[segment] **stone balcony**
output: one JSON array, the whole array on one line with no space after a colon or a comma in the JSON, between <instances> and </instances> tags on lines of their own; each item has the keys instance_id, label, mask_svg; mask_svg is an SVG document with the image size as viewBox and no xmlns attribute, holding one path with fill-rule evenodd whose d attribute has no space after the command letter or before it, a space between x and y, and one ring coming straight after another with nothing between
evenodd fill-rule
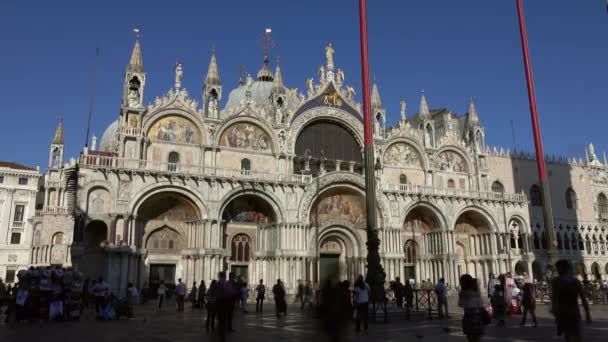
<instances>
[{"instance_id":1,"label":"stone balcony","mask_svg":"<svg viewBox=\"0 0 608 342\"><path fill-rule=\"evenodd\" d=\"M12 227L15 228L24 228L25 226L25 222L23 221L13 221L12 223Z\"/></svg>"},{"instance_id":2,"label":"stone balcony","mask_svg":"<svg viewBox=\"0 0 608 342\"><path fill-rule=\"evenodd\" d=\"M396 184L382 183L378 185L380 190L386 192L401 193L417 195L452 198L461 198L478 200L511 202L522 203L526 203L527 201L525 194L505 193L482 191L444 188L437 188L412 184Z\"/></svg>"},{"instance_id":3,"label":"stone balcony","mask_svg":"<svg viewBox=\"0 0 608 342\"><path fill-rule=\"evenodd\" d=\"M79 165L86 168L102 170L112 170L161 174L179 177L203 177L224 179L231 180L238 180L276 184L282 183L299 184L309 184L312 180L312 175L307 175L287 174L263 172L247 170L234 170L202 166L144 160L129 159L94 155L82 155L79 161Z\"/></svg>"},{"instance_id":4,"label":"stone balcony","mask_svg":"<svg viewBox=\"0 0 608 342\"><path fill-rule=\"evenodd\" d=\"M141 135L142 131L141 128L135 127L121 127L120 129L120 133L131 136L137 136Z\"/></svg>"},{"instance_id":5,"label":"stone balcony","mask_svg":"<svg viewBox=\"0 0 608 342\"><path fill-rule=\"evenodd\" d=\"M66 207L60 207L48 206L50 207L46 207L41 210L36 210L35 212L35 216L37 217L41 217L46 214L53 215L63 215L68 214L70 213L70 209Z\"/></svg>"}]
</instances>

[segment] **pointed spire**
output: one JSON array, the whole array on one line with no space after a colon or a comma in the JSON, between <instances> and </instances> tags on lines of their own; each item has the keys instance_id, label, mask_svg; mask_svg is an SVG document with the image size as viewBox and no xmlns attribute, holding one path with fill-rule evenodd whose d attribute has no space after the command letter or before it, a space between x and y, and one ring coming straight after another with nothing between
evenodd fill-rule
<instances>
[{"instance_id":1,"label":"pointed spire","mask_svg":"<svg viewBox=\"0 0 608 342\"><path fill-rule=\"evenodd\" d=\"M59 122L54 135L52 142L52 144L57 145L63 145L64 143L64 136L63 131L62 118L60 118Z\"/></svg>"},{"instance_id":2,"label":"pointed spire","mask_svg":"<svg viewBox=\"0 0 608 342\"><path fill-rule=\"evenodd\" d=\"M136 33L136 40L127 69L128 71L139 72L144 72L143 60L142 57L140 39L140 29L136 28L132 30Z\"/></svg>"},{"instance_id":3,"label":"pointed spire","mask_svg":"<svg viewBox=\"0 0 608 342\"><path fill-rule=\"evenodd\" d=\"M210 84L217 85L221 85L221 82L218 69L215 53L215 49L213 47L212 49L212 53L205 82L205 84L212 85Z\"/></svg>"},{"instance_id":4,"label":"pointed spire","mask_svg":"<svg viewBox=\"0 0 608 342\"><path fill-rule=\"evenodd\" d=\"M469 107L469 125L471 126L480 124L479 123L479 118L476 109L474 101L472 97L471 96Z\"/></svg>"},{"instance_id":5,"label":"pointed spire","mask_svg":"<svg viewBox=\"0 0 608 342\"><path fill-rule=\"evenodd\" d=\"M382 108L382 105L376 80L374 78L374 82L372 87L371 104L373 108Z\"/></svg>"},{"instance_id":6,"label":"pointed spire","mask_svg":"<svg viewBox=\"0 0 608 342\"><path fill-rule=\"evenodd\" d=\"M430 112L424 90L422 90L421 102L420 103L419 116L424 119L430 119L431 117Z\"/></svg>"},{"instance_id":7,"label":"pointed spire","mask_svg":"<svg viewBox=\"0 0 608 342\"><path fill-rule=\"evenodd\" d=\"M277 58L276 64L276 68L274 76L274 80L273 91L277 93L282 93L285 91L280 66L279 59Z\"/></svg>"}]
</instances>

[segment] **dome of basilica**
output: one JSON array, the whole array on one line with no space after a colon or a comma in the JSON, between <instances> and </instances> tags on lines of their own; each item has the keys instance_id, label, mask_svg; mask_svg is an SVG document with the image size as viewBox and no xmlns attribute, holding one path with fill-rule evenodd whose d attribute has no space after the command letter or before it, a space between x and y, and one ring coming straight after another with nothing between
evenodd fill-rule
<instances>
[{"instance_id":1,"label":"dome of basilica","mask_svg":"<svg viewBox=\"0 0 608 342\"><path fill-rule=\"evenodd\" d=\"M118 120L115 120L107 127L102 136L100 141L99 148L100 151L109 152L115 152L118 141L117 142L118 124Z\"/></svg>"}]
</instances>

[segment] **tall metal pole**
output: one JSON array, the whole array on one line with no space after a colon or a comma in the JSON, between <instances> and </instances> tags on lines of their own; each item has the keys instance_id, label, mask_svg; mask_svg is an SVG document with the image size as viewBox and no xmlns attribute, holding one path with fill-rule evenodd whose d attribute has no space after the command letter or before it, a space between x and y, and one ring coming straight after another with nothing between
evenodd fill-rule
<instances>
[{"instance_id":1,"label":"tall metal pole","mask_svg":"<svg viewBox=\"0 0 608 342\"><path fill-rule=\"evenodd\" d=\"M529 53L523 6L522 0L516 0L517 5L523 56L525 68L530 109L534 139L538 173L540 186L542 195L542 204L544 220L545 237L548 248L548 252L549 265L553 266L557 257L557 249L554 225L549 186L546 170L539 122L537 110L534 86Z\"/></svg>"},{"instance_id":2,"label":"tall metal pole","mask_svg":"<svg viewBox=\"0 0 608 342\"><path fill-rule=\"evenodd\" d=\"M370 286L372 294L372 301L376 303L384 303L384 288L385 274L381 264L379 249L380 242L378 238L377 227L376 195L373 136L371 105L368 53L367 18L366 9L366 0L359 0L360 28L362 79L363 109L364 113L364 160L366 200L367 232L367 246L368 250L367 261L367 281Z\"/></svg>"}]
</instances>

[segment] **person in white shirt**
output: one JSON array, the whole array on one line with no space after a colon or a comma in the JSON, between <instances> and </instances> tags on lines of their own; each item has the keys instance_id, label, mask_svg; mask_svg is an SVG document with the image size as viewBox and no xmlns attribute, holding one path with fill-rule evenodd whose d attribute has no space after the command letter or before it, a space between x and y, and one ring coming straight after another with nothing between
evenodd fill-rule
<instances>
[{"instance_id":1,"label":"person in white shirt","mask_svg":"<svg viewBox=\"0 0 608 342\"><path fill-rule=\"evenodd\" d=\"M164 283L164 279L163 281L162 279L157 290L158 300L158 306L159 310L162 310L162 305L166 296L167 289Z\"/></svg>"},{"instance_id":2,"label":"person in white shirt","mask_svg":"<svg viewBox=\"0 0 608 342\"><path fill-rule=\"evenodd\" d=\"M178 280L178 284L176 288L176 292L178 309L176 309L180 312L184 311L184 302L187 290L185 283L183 283L181 278L179 279Z\"/></svg>"},{"instance_id":3,"label":"person in white shirt","mask_svg":"<svg viewBox=\"0 0 608 342\"><path fill-rule=\"evenodd\" d=\"M127 292L127 297L130 305L134 305L138 304L139 300L139 294L137 288L132 284L134 283L128 283Z\"/></svg>"},{"instance_id":4,"label":"person in white shirt","mask_svg":"<svg viewBox=\"0 0 608 342\"><path fill-rule=\"evenodd\" d=\"M100 316L104 308L105 304L109 291L109 285L104 281L103 277L99 277L97 282L93 288L93 293L95 300L95 306L97 315Z\"/></svg>"},{"instance_id":5,"label":"person in white shirt","mask_svg":"<svg viewBox=\"0 0 608 342\"><path fill-rule=\"evenodd\" d=\"M356 320L356 332L360 332L361 321L363 321L364 329L366 332L368 329L368 305L370 293L370 289L369 285L365 282L363 276L360 274L355 282L353 290L354 294L354 300L356 308L357 315Z\"/></svg>"}]
</instances>

